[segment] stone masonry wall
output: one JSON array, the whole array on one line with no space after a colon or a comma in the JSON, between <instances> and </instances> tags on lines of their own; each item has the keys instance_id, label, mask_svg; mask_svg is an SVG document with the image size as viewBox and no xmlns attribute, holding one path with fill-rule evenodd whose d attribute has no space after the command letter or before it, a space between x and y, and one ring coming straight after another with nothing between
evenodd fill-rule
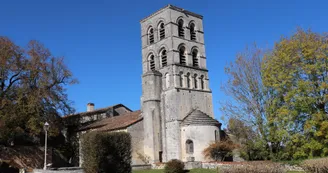
<instances>
[{"instance_id":1,"label":"stone masonry wall","mask_svg":"<svg viewBox=\"0 0 328 173\"><path fill-rule=\"evenodd\" d=\"M132 141L132 165L136 165L147 164L145 159L147 159L148 158L144 157L143 143L144 135L143 137L144 132L143 125L143 121L140 121L135 124L127 128L127 132L131 135Z\"/></svg>"}]
</instances>

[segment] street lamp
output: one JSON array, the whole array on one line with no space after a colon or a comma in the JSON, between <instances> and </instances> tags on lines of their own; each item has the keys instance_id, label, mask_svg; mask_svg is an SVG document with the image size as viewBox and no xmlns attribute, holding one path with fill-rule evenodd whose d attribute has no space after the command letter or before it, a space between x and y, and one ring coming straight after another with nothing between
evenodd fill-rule
<instances>
[{"instance_id":1,"label":"street lamp","mask_svg":"<svg viewBox=\"0 0 328 173\"><path fill-rule=\"evenodd\" d=\"M44 161L44 168L42 169L46 170L46 166L47 152L47 132L49 128L49 126L48 122L45 122L44 126L45 134L45 146Z\"/></svg>"}]
</instances>

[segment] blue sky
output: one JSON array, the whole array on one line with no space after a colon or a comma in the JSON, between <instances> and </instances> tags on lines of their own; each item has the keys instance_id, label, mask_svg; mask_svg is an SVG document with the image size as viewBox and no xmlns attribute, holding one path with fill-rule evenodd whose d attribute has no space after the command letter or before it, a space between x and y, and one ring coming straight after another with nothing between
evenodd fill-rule
<instances>
[{"instance_id":1,"label":"blue sky","mask_svg":"<svg viewBox=\"0 0 328 173\"><path fill-rule=\"evenodd\" d=\"M204 16L204 22L205 42L210 81L210 86L213 92L214 113L217 118L222 116L219 102L227 98L220 89L221 84L226 81L223 67L233 60L236 54L255 42L261 47L271 47L282 35L288 36L295 32L297 27L310 28L314 31L319 32L327 31L328 25L328 1L324 0L210 0L170 0L122 0L118 1L108 0L57 0L53 1L47 0L0 0L0 35L9 37L18 45L25 46L29 40L34 39L41 41L57 56L65 56L66 63L80 83L76 85L68 87L69 100L74 101L74 106L78 112L85 111L87 102L93 102L97 108L105 107L113 104L122 103L134 110L140 109L141 83L141 59L140 20L168 4L172 4Z\"/></svg>"}]
</instances>

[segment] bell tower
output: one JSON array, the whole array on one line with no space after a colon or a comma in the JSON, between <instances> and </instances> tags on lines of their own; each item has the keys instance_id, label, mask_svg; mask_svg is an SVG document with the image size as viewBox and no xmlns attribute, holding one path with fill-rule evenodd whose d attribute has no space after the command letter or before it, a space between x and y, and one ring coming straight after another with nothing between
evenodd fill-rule
<instances>
[{"instance_id":1,"label":"bell tower","mask_svg":"<svg viewBox=\"0 0 328 173\"><path fill-rule=\"evenodd\" d=\"M142 94L141 101L142 113L144 120L144 154L149 157L151 162L168 161L171 159L181 159L182 155L181 146L181 122L190 112L197 109L214 118L212 104L212 94L209 85L208 72L206 64L203 24L202 16L175 6L169 5L140 21L141 25L142 53L142 66L143 70L142 79Z\"/></svg>"}]
</instances>

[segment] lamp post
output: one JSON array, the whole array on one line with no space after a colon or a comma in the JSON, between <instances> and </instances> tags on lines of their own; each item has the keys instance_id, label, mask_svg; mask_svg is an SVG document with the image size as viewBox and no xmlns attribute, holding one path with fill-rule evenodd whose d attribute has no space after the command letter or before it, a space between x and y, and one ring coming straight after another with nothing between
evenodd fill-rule
<instances>
[{"instance_id":1,"label":"lamp post","mask_svg":"<svg viewBox=\"0 0 328 173\"><path fill-rule=\"evenodd\" d=\"M44 126L45 134L45 146L44 161L44 168L42 169L46 170L47 167L46 166L47 162L46 164L47 154L47 132L49 128L49 126L48 122L45 122Z\"/></svg>"}]
</instances>

